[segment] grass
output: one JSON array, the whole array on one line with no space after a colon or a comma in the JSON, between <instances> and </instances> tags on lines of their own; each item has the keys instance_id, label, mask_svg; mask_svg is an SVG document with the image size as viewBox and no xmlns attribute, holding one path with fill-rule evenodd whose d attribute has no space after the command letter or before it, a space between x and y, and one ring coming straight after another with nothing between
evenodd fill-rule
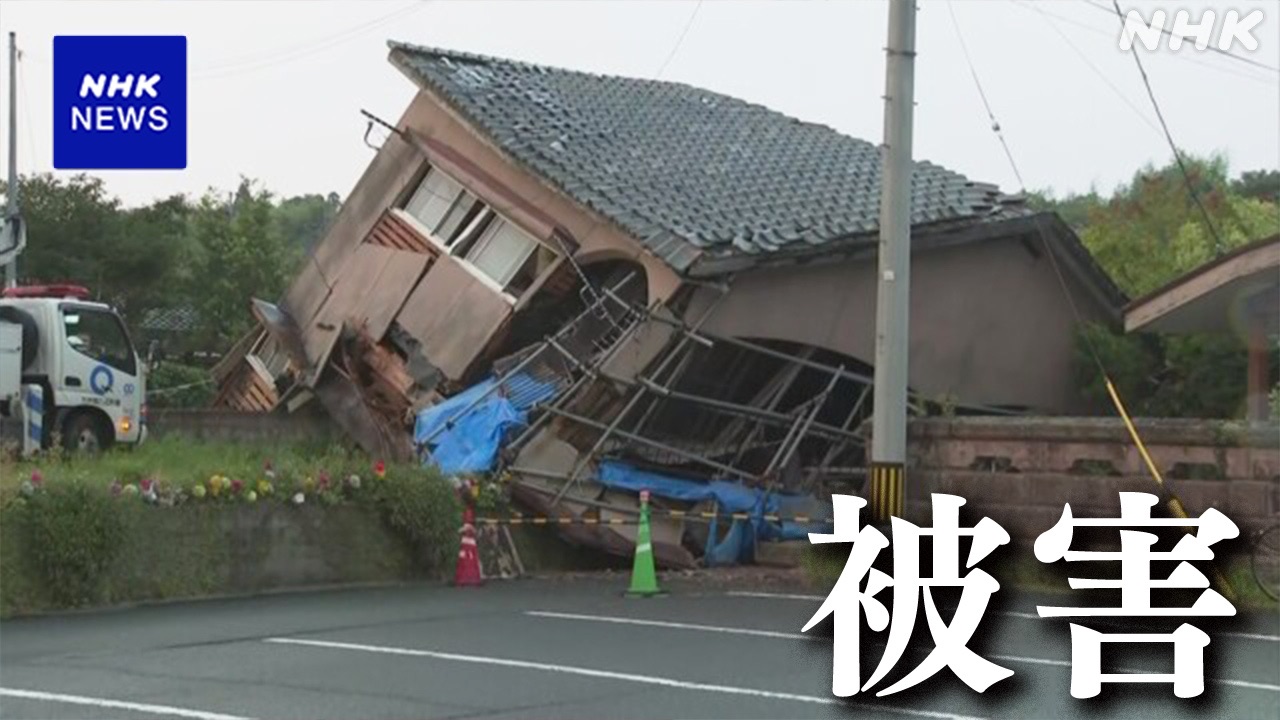
<instances>
[{"instance_id":1,"label":"grass","mask_svg":"<svg viewBox=\"0 0 1280 720\"><path fill-rule=\"evenodd\" d=\"M53 451L31 460L17 460L7 454L0 456L0 501L14 496L37 469L48 482L76 482L99 483L105 488L117 480L122 484L135 483L145 478L156 480L163 486L188 487L206 481L211 475L218 474L251 482L263 477L264 463L270 461L278 477L287 484L325 471L336 476L341 471L371 474L372 462L363 453L337 445L316 443L281 446L241 443L201 442L169 437L146 442L135 448L117 447L98 456L79 456Z\"/></svg>"},{"instance_id":2,"label":"grass","mask_svg":"<svg viewBox=\"0 0 1280 720\"><path fill-rule=\"evenodd\" d=\"M195 441L166 438L131 449L118 448L97 456L76 456L55 452L27 460L0 456L0 616L63 608L268 590L285 582L370 582L439 575L452 569L460 510L453 487L441 475L412 464L387 464L384 478L375 478L373 457L335 444L276 445ZM137 491L146 479L158 488L154 503L144 502ZM267 481L267 462L272 470L271 491L256 499L247 493ZM213 476L241 481L235 494L219 480L220 493L212 494ZM289 498L303 491L303 504L297 507ZM42 479L37 488L31 477L37 471Z\"/></svg>"}]
</instances>

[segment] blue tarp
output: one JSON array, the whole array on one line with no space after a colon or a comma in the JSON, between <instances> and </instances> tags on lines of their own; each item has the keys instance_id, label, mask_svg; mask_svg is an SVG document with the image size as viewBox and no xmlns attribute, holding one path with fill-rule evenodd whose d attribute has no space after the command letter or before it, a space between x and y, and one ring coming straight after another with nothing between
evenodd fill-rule
<instances>
[{"instance_id":1,"label":"blue tarp","mask_svg":"<svg viewBox=\"0 0 1280 720\"><path fill-rule=\"evenodd\" d=\"M502 388L493 388L499 381L493 377L417 414L413 436L426 464L436 464L446 475L489 471L495 469L499 451L511 430L526 425L528 409L556 394L556 385L538 380L527 373L516 373L502 380ZM658 497L689 502L715 501L719 514L748 513L749 521L734 520L723 539L718 539L718 518L711 523L705 555L707 565L725 565L752 561L756 540L805 539L809 532L831 532L831 523L766 522L763 516L804 514L814 503L811 498L780 495L726 481L699 482L636 468L621 461L601 461L597 479L603 486L635 492L646 489Z\"/></svg>"},{"instance_id":2,"label":"blue tarp","mask_svg":"<svg viewBox=\"0 0 1280 720\"><path fill-rule=\"evenodd\" d=\"M501 388L493 389L498 380L490 378L442 402L420 411L415 420L414 439L422 453L424 464L436 464L445 475L488 471L495 468L499 450L508 432L527 423L527 409L555 394L555 385L541 382L524 373L516 373L504 380Z\"/></svg>"},{"instance_id":3,"label":"blue tarp","mask_svg":"<svg viewBox=\"0 0 1280 720\"><path fill-rule=\"evenodd\" d=\"M720 514L749 513L749 521L734 520L723 540L717 540L718 520L712 520L705 557L708 566L749 562L753 559L756 540L803 539L810 532L831 532L831 523L814 523L803 525L790 521L775 523L765 521L763 515L796 514L797 510L789 510L813 503L809 498L788 496L745 487L737 483L722 481L703 483L639 469L618 461L604 461L599 466L598 481L608 487L636 492L647 490L659 497L690 502L715 501Z\"/></svg>"}]
</instances>

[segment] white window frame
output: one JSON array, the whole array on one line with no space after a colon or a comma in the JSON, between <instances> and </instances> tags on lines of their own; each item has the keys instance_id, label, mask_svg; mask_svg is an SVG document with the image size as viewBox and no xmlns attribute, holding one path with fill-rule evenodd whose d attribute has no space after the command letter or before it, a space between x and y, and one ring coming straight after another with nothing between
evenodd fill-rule
<instances>
[{"instance_id":1,"label":"white window frame","mask_svg":"<svg viewBox=\"0 0 1280 720\"><path fill-rule=\"evenodd\" d=\"M398 217L416 230L442 253L452 256L471 274L512 304L518 299L505 290L514 276L533 253L541 246L546 247L558 257L560 253L536 238L497 210L486 200L471 190L455 178L431 164L414 187L392 211ZM460 187L460 194L465 193L484 207L451 245L405 208L417 195L433 173L439 173ZM469 258L488 245L492 238L503 225L508 225L530 241L527 250L513 267L510 278L501 283L476 266ZM456 253L457 246L467 244L464 242L486 218L491 218L479 237L471 243L465 254ZM448 210L441 220L448 217Z\"/></svg>"}]
</instances>

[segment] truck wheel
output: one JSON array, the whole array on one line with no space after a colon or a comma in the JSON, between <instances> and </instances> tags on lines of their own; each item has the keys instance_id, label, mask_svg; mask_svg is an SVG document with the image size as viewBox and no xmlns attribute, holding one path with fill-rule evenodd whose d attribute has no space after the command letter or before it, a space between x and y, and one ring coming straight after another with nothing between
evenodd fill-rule
<instances>
[{"instance_id":1,"label":"truck wheel","mask_svg":"<svg viewBox=\"0 0 1280 720\"><path fill-rule=\"evenodd\" d=\"M72 415L64 425L63 442L65 449L74 453L96 454L109 446L113 438L109 437L104 424L92 414L84 412L80 412Z\"/></svg>"}]
</instances>

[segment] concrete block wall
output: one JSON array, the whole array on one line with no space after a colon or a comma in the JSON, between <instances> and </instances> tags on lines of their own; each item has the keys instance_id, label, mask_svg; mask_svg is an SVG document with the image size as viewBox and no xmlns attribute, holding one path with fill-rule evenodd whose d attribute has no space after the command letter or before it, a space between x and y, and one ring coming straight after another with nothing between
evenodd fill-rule
<instances>
[{"instance_id":1,"label":"concrete block wall","mask_svg":"<svg viewBox=\"0 0 1280 720\"><path fill-rule=\"evenodd\" d=\"M151 411L147 426L149 438L178 437L194 440L228 442L258 442L289 443L319 441L342 441L341 435L322 411L301 410L295 413L251 413L222 409L160 409Z\"/></svg>"}]
</instances>

